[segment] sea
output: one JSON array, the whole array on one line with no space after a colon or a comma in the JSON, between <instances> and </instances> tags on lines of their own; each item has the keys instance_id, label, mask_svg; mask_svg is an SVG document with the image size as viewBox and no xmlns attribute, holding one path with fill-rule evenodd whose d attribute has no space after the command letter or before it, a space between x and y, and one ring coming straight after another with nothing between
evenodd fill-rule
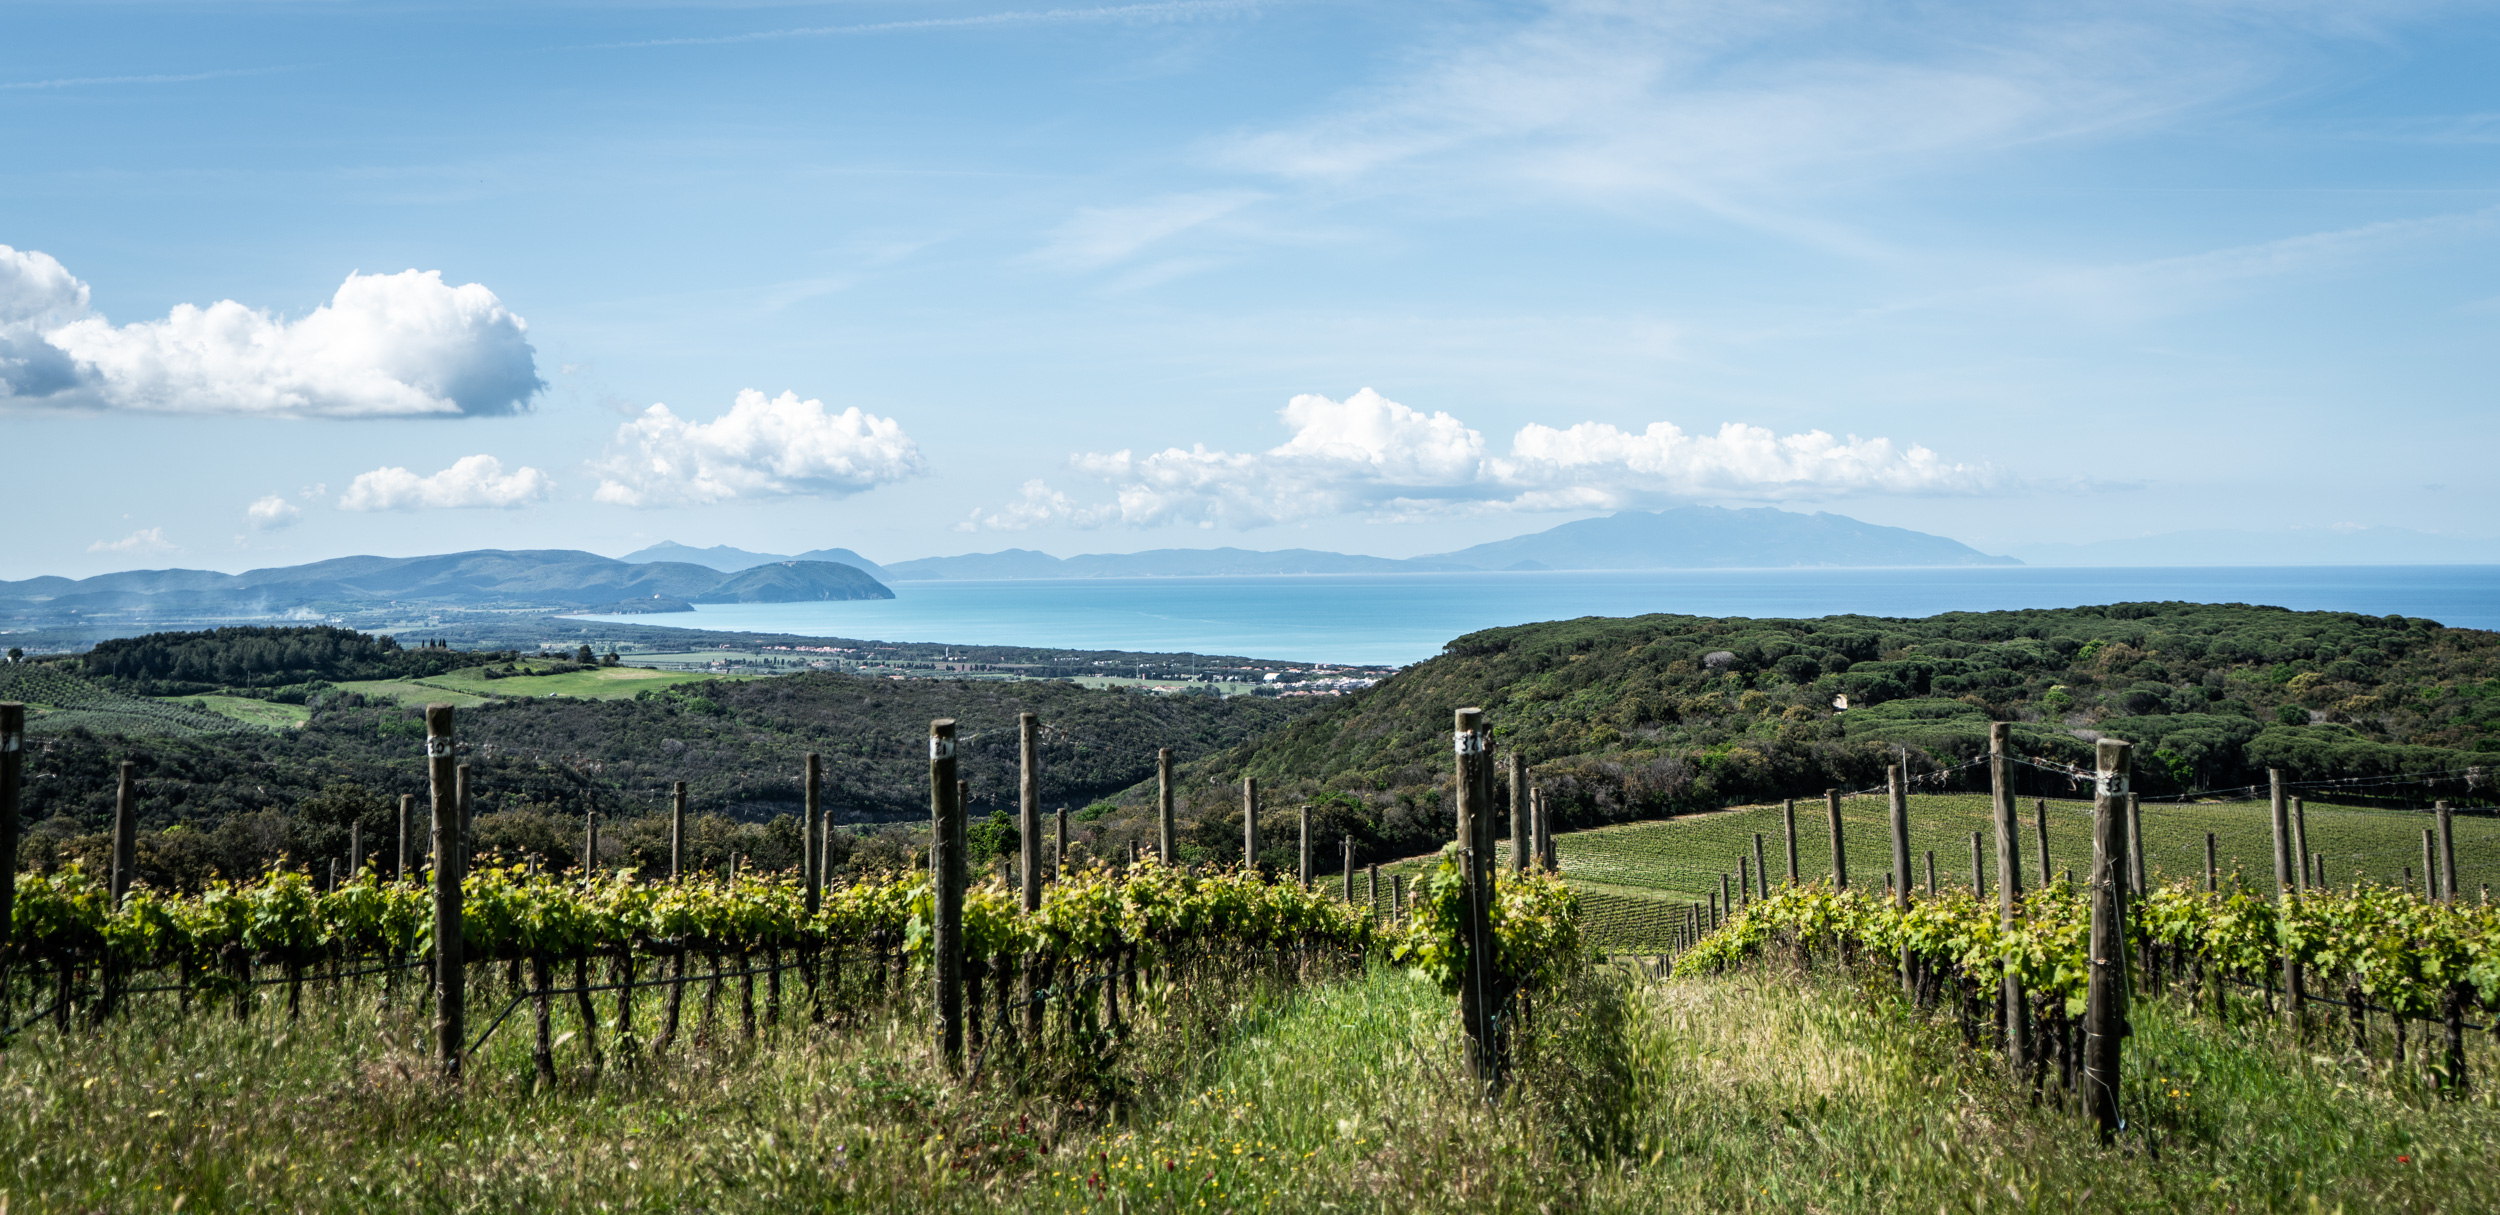
<instances>
[{"instance_id":1,"label":"sea","mask_svg":"<svg viewBox=\"0 0 2500 1215\"><path fill-rule=\"evenodd\" d=\"M700 606L694 613L591 617L622 623L859 639L1202 654L1354 665L1404 665L1432 657L1457 636L1485 628L1567 618L1658 613L1765 618L1806 618L1842 614L1917 618L1945 612L2064 607L2131 601L2238 603L2428 618L2453 626L2500 630L2500 566L2449 566L2076 568L2028 567L1520 572L897 582L892 600Z\"/></svg>"}]
</instances>

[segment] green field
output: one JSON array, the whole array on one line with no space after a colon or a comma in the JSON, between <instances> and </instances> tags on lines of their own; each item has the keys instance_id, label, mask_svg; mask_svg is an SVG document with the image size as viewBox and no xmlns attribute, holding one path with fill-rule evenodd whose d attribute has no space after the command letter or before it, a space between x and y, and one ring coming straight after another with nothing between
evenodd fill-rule
<instances>
[{"instance_id":1,"label":"green field","mask_svg":"<svg viewBox=\"0 0 2500 1215\"><path fill-rule=\"evenodd\" d=\"M288 704L248 697L212 694L198 696L157 698L167 703L186 708L199 708L252 725L275 729L300 728L309 718L311 710L304 705Z\"/></svg>"},{"instance_id":2,"label":"green field","mask_svg":"<svg viewBox=\"0 0 2500 1215\"><path fill-rule=\"evenodd\" d=\"M694 671L668 671L632 666L618 666L539 676L511 676L489 680L477 666L421 679L342 682L337 687L411 706L439 702L466 708L492 700L556 696L587 699L627 699L642 691L723 679L742 680L761 676L724 676Z\"/></svg>"}]
</instances>

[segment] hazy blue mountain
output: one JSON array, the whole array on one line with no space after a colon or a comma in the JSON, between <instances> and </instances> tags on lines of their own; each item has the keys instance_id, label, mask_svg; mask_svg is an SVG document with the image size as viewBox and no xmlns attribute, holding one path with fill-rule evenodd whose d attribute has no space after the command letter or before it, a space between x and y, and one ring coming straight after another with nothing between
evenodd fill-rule
<instances>
[{"instance_id":1,"label":"hazy blue mountain","mask_svg":"<svg viewBox=\"0 0 2500 1215\"><path fill-rule=\"evenodd\" d=\"M837 547L812 550L797 555L790 560L828 562L850 566L881 582L892 580L885 568L846 548Z\"/></svg>"},{"instance_id":2,"label":"hazy blue mountain","mask_svg":"<svg viewBox=\"0 0 2500 1215\"><path fill-rule=\"evenodd\" d=\"M697 548L672 542L661 542L618 558L629 563L672 561L703 565L723 572L734 573L760 566L793 561L830 562L849 566L880 580L889 580L884 568L846 548L822 548L794 555L760 553L725 545Z\"/></svg>"},{"instance_id":3,"label":"hazy blue mountain","mask_svg":"<svg viewBox=\"0 0 2500 1215\"><path fill-rule=\"evenodd\" d=\"M48 577L0 583L0 618L31 620L75 619L106 614L144 619L246 618L362 610L392 606L571 610L632 600L691 600L733 587L723 602L772 601L771 594L796 599L891 597L891 592L855 566L818 562L776 563L768 574L731 573L693 563L664 561L631 563L577 550L480 551L404 558L360 556L232 574L194 570L125 571L76 580Z\"/></svg>"},{"instance_id":4,"label":"hazy blue mountain","mask_svg":"<svg viewBox=\"0 0 2500 1215\"><path fill-rule=\"evenodd\" d=\"M1127 554L1086 554L1064 559L1031 550L1011 549L995 553L919 559L891 564L886 573L894 580L962 580L1187 576L1243 576L1463 570L1470 567L1448 563L1421 562L1302 549L1259 551L1227 547L1210 549L1156 549Z\"/></svg>"},{"instance_id":5,"label":"hazy blue mountain","mask_svg":"<svg viewBox=\"0 0 2500 1215\"><path fill-rule=\"evenodd\" d=\"M1626 569L1832 566L2020 565L2013 558L1990 556L1948 538L1826 514L1802 514L1771 509L1690 507L1660 512L1629 511L1443 554L1403 560L1309 550L1159 549L1127 554L1087 554L1064 559L1026 549L898 562L885 568L890 580L992 580L1044 578L1312 574L1541 569Z\"/></svg>"},{"instance_id":6,"label":"hazy blue mountain","mask_svg":"<svg viewBox=\"0 0 2500 1215\"><path fill-rule=\"evenodd\" d=\"M2191 530L2075 544L2036 544L2013 547L2013 552L2027 562L2040 565L2121 567L2135 566L2364 565L2500 564L2500 540L2462 538L2389 527L2339 529L2328 527L2267 532L2214 529Z\"/></svg>"},{"instance_id":7,"label":"hazy blue mountain","mask_svg":"<svg viewBox=\"0 0 2500 1215\"><path fill-rule=\"evenodd\" d=\"M618 558L627 563L680 562L702 565L726 573L734 573L757 566L796 559L791 555L759 553L723 545L699 548L670 541L664 541Z\"/></svg>"},{"instance_id":8,"label":"hazy blue mountain","mask_svg":"<svg viewBox=\"0 0 2500 1215\"><path fill-rule=\"evenodd\" d=\"M1694 506L1655 512L1631 511L1567 523L1536 533L1419 559L1493 570L1528 569L1624 570L1632 569L2010 565L2022 563L2014 558L1988 555L1951 539L1901 528L1870 524L1836 514L1806 514L1770 508L1737 509Z\"/></svg>"},{"instance_id":9,"label":"hazy blue mountain","mask_svg":"<svg viewBox=\"0 0 2500 1215\"><path fill-rule=\"evenodd\" d=\"M735 574L710 590L689 598L695 603L778 603L832 600L893 599L893 592L858 568L837 562L796 560L755 567Z\"/></svg>"}]
</instances>

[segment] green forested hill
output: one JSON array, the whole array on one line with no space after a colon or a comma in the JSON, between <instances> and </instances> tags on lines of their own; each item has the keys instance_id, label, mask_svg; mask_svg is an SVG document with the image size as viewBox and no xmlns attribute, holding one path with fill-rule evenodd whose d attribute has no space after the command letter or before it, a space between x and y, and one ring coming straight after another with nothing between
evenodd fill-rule
<instances>
[{"instance_id":1,"label":"green forested hill","mask_svg":"<svg viewBox=\"0 0 2500 1215\"><path fill-rule=\"evenodd\" d=\"M928 721L957 717L976 815L1016 804L1018 712L1032 710L1043 718L1042 790L1046 805L1077 804L1153 776L1157 747L1171 746L1185 762L1241 743L1306 711L1310 702L1093 690L1060 681L887 680L819 672L752 681L683 684L633 700L513 699L459 712L457 734L476 778L479 811L520 846L569 864L583 811L596 809L630 848L666 839L649 815L666 807L672 782L686 781L694 811L755 823L799 809L803 754L813 749L824 756L826 801L845 819L926 820ZM186 733L134 720L109 729L81 724L30 732L24 798L34 861L100 844L113 812L117 764L124 757L138 761L143 873L172 886L195 883L212 870L246 874L283 855L320 864L345 853L351 823L376 850L394 829L397 796L424 793L422 710L334 691L295 730ZM795 862L788 839L757 837L738 848L769 867Z\"/></svg>"},{"instance_id":2,"label":"green forested hill","mask_svg":"<svg viewBox=\"0 0 2500 1215\"><path fill-rule=\"evenodd\" d=\"M1806 620L1590 618L1483 631L1454 640L1444 654L1259 740L1193 766L1191 788L1211 841L1240 822L1228 791L1241 775L1259 776L1279 803L1334 795L1331 812L1390 849L1431 845L1448 830L1439 792L1448 775L1451 710L1471 704L1487 708L1500 747L1523 751L1569 825L1875 784L1903 746L1915 772L1983 753L1988 721L2013 720L2024 752L2071 764L2089 763L2089 739L2105 734L2138 742L2137 787L2154 794L2246 784L2281 766L2307 779L2500 765L2500 633L2445 628L2426 620L2227 605L2143 603L2056 610L1948 614L1916 620L1848 616Z\"/></svg>"}]
</instances>

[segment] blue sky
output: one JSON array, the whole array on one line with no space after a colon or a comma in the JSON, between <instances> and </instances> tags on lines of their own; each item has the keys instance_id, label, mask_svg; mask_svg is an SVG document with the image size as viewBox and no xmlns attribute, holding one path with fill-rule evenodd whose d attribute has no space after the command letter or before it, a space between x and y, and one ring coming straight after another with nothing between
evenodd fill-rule
<instances>
[{"instance_id":1,"label":"blue sky","mask_svg":"<svg viewBox=\"0 0 2500 1215\"><path fill-rule=\"evenodd\" d=\"M784 551L841 544L881 560L1020 545L1067 553L1217 543L1407 554L1446 550L1624 506L1768 503L1932 530L1990 549L2204 527L2388 526L2490 537L2500 290L2500 13L2487 5L1768 5L1166 2L1060 7L934 2L696 6L12 4L0 24L0 415L13 487L0 578L169 565L236 569L354 553L549 546L619 553L661 539Z\"/></svg>"}]
</instances>

